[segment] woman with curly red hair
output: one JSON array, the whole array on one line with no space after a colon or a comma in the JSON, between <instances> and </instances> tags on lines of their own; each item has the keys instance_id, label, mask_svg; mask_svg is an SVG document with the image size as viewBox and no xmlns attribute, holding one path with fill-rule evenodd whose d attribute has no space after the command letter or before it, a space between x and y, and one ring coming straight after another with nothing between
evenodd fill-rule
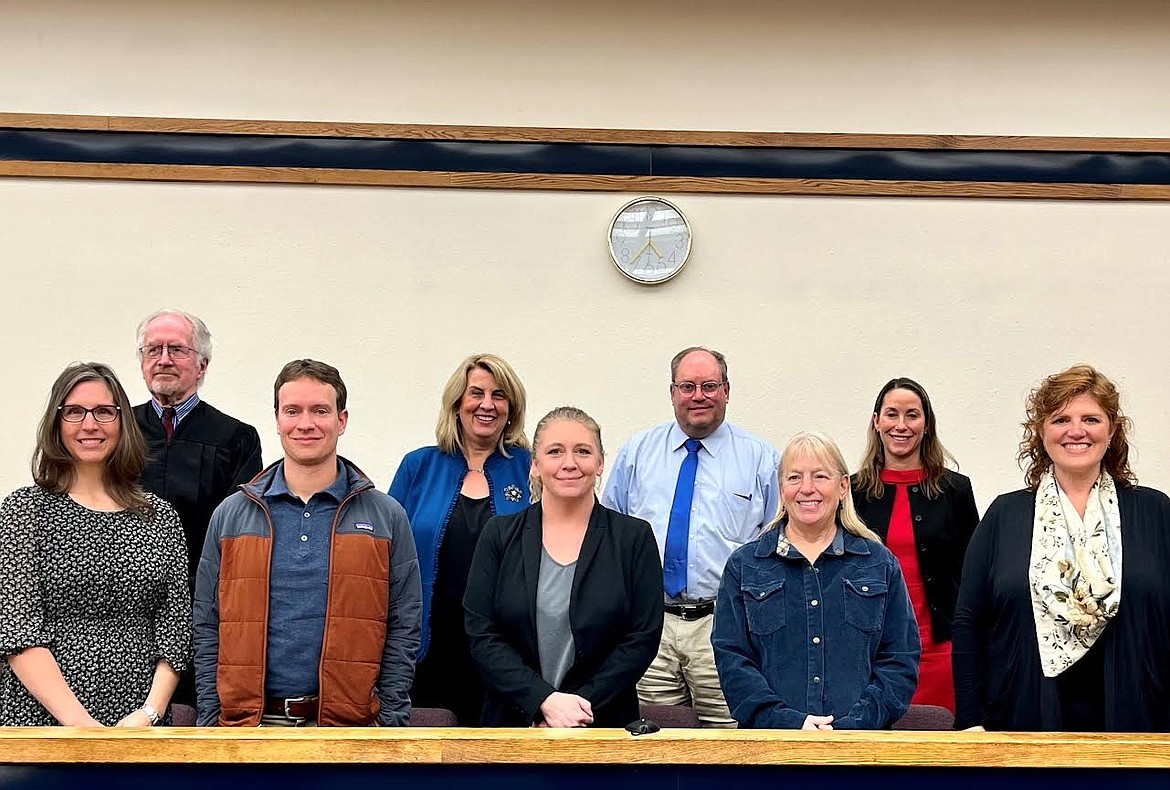
<instances>
[{"instance_id":1,"label":"woman with curly red hair","mask_svg":"<svg viewBox=\"0 0 1170 790\"><path fill-rule=\"evenodd\" d=\"M1089 365L1078 365L1045 379L1029 398L1019 457L1026 466L1027 488L996 498L975 532L965 561L954 625L954 664L957 710L956 727L1001 730L1116 731L1170 731L1170 531L1170 499L1162 492L1138 486L1129 462L1130 420L1122 413L1115 384Z\"/></svg>"}]
</instances>

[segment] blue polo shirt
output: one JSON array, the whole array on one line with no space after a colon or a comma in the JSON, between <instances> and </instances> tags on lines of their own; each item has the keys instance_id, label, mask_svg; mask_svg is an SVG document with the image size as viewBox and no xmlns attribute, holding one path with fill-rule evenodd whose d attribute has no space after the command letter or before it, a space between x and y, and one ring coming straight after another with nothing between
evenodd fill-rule
<instances>
[{"instance_id":1,"label":"blue polo shirt","mask_svg":"<svg viewBox=\"0 0 1170 790\"><path fill-rule=\"evenodd\" d=\"M338 507L348 491L348 479L339 461L337 479L330 487L314 495L306 504L288 490L283 463L276 468L274 478L264 497L271 514L274 530L271 566L265 692L267 696L285 698L319 693L319 675L327 602L331 538Z\"/></svg>"}]
</instances>

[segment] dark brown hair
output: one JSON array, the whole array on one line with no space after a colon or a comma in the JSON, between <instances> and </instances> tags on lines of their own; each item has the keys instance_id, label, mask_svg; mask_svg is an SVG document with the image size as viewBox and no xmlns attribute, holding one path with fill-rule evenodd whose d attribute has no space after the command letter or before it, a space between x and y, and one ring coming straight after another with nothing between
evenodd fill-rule
<instances>
[{"instance_id":1,"label":"dark brown hair","mask_svg":"<svg viewBox=\"0 0 1170 790\"><path fill-rule=\"evenodd\" d=\"M119 410L120 433L117 444L105 463L103 482L109 496L125 509L136 513L145 519L153 518L153 508L139 484L147 455L146 443L135 419L126 393L112 369L103 363L73 363L66 367L52 385L45 411L38 426L36 448L32 458L31 469L34 482L43 489L58 494L66 494L76 479L75 460L64 445L61 433L61 419L58 409L79 384L89 381L100 381L108 387Z\"/></svg>"},{"instance_id":2,"label":"dark brown hair","mask_svg":"<svg viewBox=\"0 0 1170 790\"><path fill-rule=\"evenodd\" d=\"M1061 410L1074 398L1082 394L1087 394L1093 397L1105 413L1114 432L1102 461L1102 469L1110 475L1119 486L1128 487L1137 485L1137 478L1129 464L1128 434L1132 429L1132 421L1121 412L1119 393L1114 383L1090 365L1078 364L1062 372L1047 377L1030 393L1026 407L1026 419L1022 424L1024 434L1019 446L1018 460L1025 467L1025 476L1027 487L1034 491L1038 488L1041 477L1054 465L1043 445L1044 425L1048 419Z\"/></svg>"},{"instance_id":3,"label":"dark brown hair","mask_svg":"<svg viewBox=\"0 0 1170 790\"><path fill-rule=\"evenodd\" d=\"M954 458L945 448L938 437L936 415L928 395L923 387L914 380L903 377L897 377L887 382L880 390L875 401L872 415L868 423L866 448L857 473L857 487L871 499L881 499L885 490L879 474L885 465L885 449L872 418L879 415L884 399L889 392L900 389L914 393L921 400L925 424L919 450L925 474L923 489L926 496L933 499L941 494L941 481L948 463L957 466Z\"/></svg>"},{"instance_id":4,"label":"dark brown hair","mask_svg":"<svg viewBox=\"0 0 1170 790\"><path fill-rule=\"evenodd\" d=\"M347 399L347 390L338 370L334 367L326 363L310 359L298 359L289 362L282 368L275 381L274 388L274 410L279 409L279 391L284 384L303 378L309 378L333 387L336 393L336 409L338 413L345 411Z\"/></svg>"}]
</instances>

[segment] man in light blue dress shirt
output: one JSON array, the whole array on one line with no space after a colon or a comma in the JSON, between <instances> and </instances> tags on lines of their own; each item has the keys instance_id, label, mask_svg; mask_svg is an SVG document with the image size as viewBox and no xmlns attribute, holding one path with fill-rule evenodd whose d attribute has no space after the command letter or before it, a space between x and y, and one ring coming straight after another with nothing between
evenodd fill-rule
<instances>
[{"instance_id":1,"label":"man in light blue dress shirt","mask_svg":"<svg viewBox=\"0 0 1170 790\"><path fill-rule=\"evenodd\" d=\"M665 623L658 655L638 685L640 702L651 705L692 704L704 726L735 727L720 687L710 640L714 607L724 566L732 551L757 537L777 513L779 453L772 445L725 421L730 389L724 355L700 346L682 350L672 359L670 392L676 419L635 435L618 453L602 496L603 505L651 523L661 552L666 553L668 527L681 467L687 456L686 440L700 439L686 540L685 589L673 596L667 593Z\"/></svg>"}]
</instances>

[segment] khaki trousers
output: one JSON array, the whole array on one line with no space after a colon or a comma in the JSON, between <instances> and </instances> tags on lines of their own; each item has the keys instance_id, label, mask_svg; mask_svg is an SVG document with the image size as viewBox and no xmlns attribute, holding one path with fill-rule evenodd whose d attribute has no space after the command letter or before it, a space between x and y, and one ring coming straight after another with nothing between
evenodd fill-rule
<instances>
[{"instance_id":1,"label":"khaki trousers","mask_svg":"<svg viewBox=\"0 0 1170 790\"><path fill-rule=\"evenodd\" d=\"M692 622L666 612L658 654L637 685L640 702L649 705L692 705L703 727L734 728L738 725L731 717L719 682L711 640L714 616L709 615Z\"/></svg>"}]
</instances>

